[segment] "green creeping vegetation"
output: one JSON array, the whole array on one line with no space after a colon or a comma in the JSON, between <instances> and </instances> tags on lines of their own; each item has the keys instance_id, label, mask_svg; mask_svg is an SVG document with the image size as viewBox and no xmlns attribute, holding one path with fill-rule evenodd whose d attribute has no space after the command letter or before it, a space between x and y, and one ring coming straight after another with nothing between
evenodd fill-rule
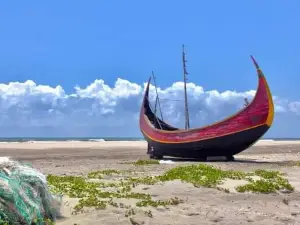
<instances>
[{"instance_id":1,"label":"green creeping vegetation","mask_svg":"<svg viewBox=\"0 0 300 225\"><path fill-rule=\"evenodd\" d=\"M290 163L290 165L299 167L300 165L300 161L294 161Z\"/></svg>"},{"instance_id":2,"label":"green creeping vegetation","mask_svg":"<svg viewBox=\"0 0 300 225\"><path fill-rule=\"evenodd\" d=\"M115 174L121 174L121 172L113 169L107 169L109 170L105 170L92 172L88 174L88 178L93 179L102 179L103 177L103 175L107 175L107 176Z\"/></svg>"},{"instance_id":3,"label":"green creeping vegetation","mask_svg":"<svg viewBox=\"0 0 300 225\"><path fill-rule=\"evenodd\" d=\"M234 171L230 170L228 171L219 169L209 165L201 164L195 165L177 167L169 170L162 175L154 177L131 178L127 179L135 186L139 184L144 184L151 185L156 183L161 182L169 181L178 179L184 182L191 183L196 187L200 187L201 186L211 188L215 188L222 183L224 179L245 180L249 182L249 184L244 185L236 187L237 192L245 192L270 193L282 190L288 191L292 191L295 189L289 184L288 180L281 176L285 175L277 171L257 170L251 173L247 173L238 171ZM253 176L259 177L259 179L254 181ZM220 190L229 191L227 189L217 188Z\"/></svg>"},{"instance_id":4,"label":"green creeping vegetation","mask_svg":"<svg viewBox=\"0 0 300 225\"><path fill-rule=\"evenodd\" d=\"M149 159L151 160L137 160L136 162L132 163L136 166L148 165L159 164L159 160L155 160Z\"/></svg>"},{"instance_id":5,"label":"green creeping vegetation","mask_svg":"<svg viewBox=\"0 0 300 225\"><path fill-rule=\"evenodd\" d=\"M250 183L248 184L236 187L237 192L243 192L248 191L252 192L267 193L275 192L281 190L285 190L292 191L295 189L289 184L288 180L281 177L284 175L276 171L257 170L253 173L248 173L237 171L231 171L233 170L226 171L207 165L199 164L201 165L193 165L186 167L179 167L169 170L166 174L162 176L162 180L179 179L186 182L192 183L196 186L212 187L216 187L217 185L221 184L224 179L242 180L242 179L246 180ZM251 177L256 176L261 179L255 180Z\"/></svg>"},{"instance_id":6,"label":"green creeping vegetation","mask_svg":"<svg viewBox=\"0 0 300 225\"><path fill-rule=\"evenodd\" d=\"M288 180L281 176L285 175L277 171L257 170L251 173L247 173L238 171L231 171L233 170L225 171L208 165L200 164L198 165L194 165L183 167L178 167L170 170L160 177L160 181L165 181L177 179L194 184L194 186L215 187L218 185L222 184L224 179L245 180L249 182L249 184L243 185L236 187L237 192L245 192L270 193L283 190L288 191L292 191L295 189L289 184ZM254 176L260 177L258 180L254 180L253 177ZM229 191L225 190L227 192Z\"/></svg>"},{"instance_id":7,"label":"green creeping vegetation","mask_svg":"<svg viewBox=\"0 0 300 225\"><path fill-rule=\"evenodd\" d=\"M175 198L163 201L161 200L153 200L150 194L132 192L132 188L140 184L149 185L153 185L162 182L170 181L178 179L184 182L192 183L196 187L204 186L202 187L215 188L229 193L229 190L217 187L222 183L224 179L247 180L248 184L236 187L237 192L248 192L268 193L285 190L286 191L293 191L294 189L289 183L287 179L283 178L283 174L276 171L257 170L251 173L240 172L236 171L225 171L206 164L195 164L193 165L176 167L167 171L163 175L140 177L130 177L121 179L115 182L106 182L99 180L99 182L93 182L88 179L93 178L101 179L105 175L110 175L123 173L121 171L113 170L107 170L92 172L85 177L48 175L47 180L53 192L64 194L74 198L79 198L79 202L74 209L75 214L84 210L85 207L92 207L98 209L104 209L109 205L116 207L121 207L127 209L125 216L131 216L136 210L123 204L114 202L114 199L122 198L127 199L129 198L138 200L135 206L140 207L150 206L154 207L180 204L183 201L175 197ZM108 187L114 189L109 191L103 190ZM138 165L145 165L148 163L143 163L139 162ZM151 212L146 212L147 215L152 216ZM258 177L260 179L254 179L254 176Z\"/></svg>"},{"instance_id":8,"label":"green creeping vegetation","mask_svg":"<svg viewBox=\"0 0 300 225\"><path fill-rule=\"evenodd\" d=\"M140 159L134 162L129 162L131 161L125 162L121 162L121 164L132 164L136 166L150 165L154 165L159 164L159 160L150 159L144 160Z\"/></svg>"},{"instance_id":9,"label":"green creeping vegetation","mask_svg":"<svg viewBox=\"0 0 300 225\"><path fill-rule=\"evenodd\" d=\"M112 183L98 182L100 183L89 182L86 178L82 177L66 176L60 176L48 175L47 178L49 184L52 188L53 192L64 194L69 196L73 198L79 198L79 202L74 208L74 215L82 211L83 211L84 207L92 207L98 209L105 209L109 205L116 207L122 207L117 203L113 202L113 198L123 198L127 199L129 198L136 199L141 200L135 204L139 207L144 206L158 206L175 205L180 203L180 199L173 199L165 201L156 201L152 200L150 194L131 192L131 186L133 183L129 181L121 181L116 183ZM100 188L106 188L109 187L114 187L117 191L104 191ZM91 175L89 173L88 177Z\"/></svg>"},{"instance_id":10,"label":"green creeping vegetation","mask_svg":"<svg viewBox=\"0 0 300 225\"><path fill-rule=\"evenodd\" d=\"M281 176L285 174L276 171L256 170L253 175L259 176L261 179L255 181L250 177L246 178L251 183L241 186L239 186L236 188L238 192L244 192L249 191L261 193L269 193L278 191L282 190L289 191L294 191L294 187L293 187L289 184L288 180L283 178L284 177Z\"/></svg>"}]
</instances>

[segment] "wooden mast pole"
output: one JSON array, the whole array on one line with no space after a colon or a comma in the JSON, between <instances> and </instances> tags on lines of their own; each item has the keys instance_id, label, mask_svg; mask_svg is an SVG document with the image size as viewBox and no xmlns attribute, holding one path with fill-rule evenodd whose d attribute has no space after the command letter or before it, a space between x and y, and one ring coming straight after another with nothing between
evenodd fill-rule
<instances>
[{"instance_id":1,"label":"wooden mast pole","mask_svg":"<svg viewBox=\"0 0 300 225\"><path fill-rule=\"evenodd\" d=\"M152 71L152 75L155 88L156 92L156 96L155 109L155 114L157 110L157 105L158 103L160 114L161 114L161 118L163 121L163 116L162 114L160 102L157 89L156 82L156 78L154 74L154 71Z\"/></svg>"},{"instance_id":2,"label":"wooden mast pole","mask_svg":"<svg viewBox=\"0 0 300 225\"><path fill-rule=\"evenodd\" d=\"M189 117L188 107L187 96L187 91L186 87L187 77L188 73L186 69L186 62L187 62L185 58L184 45L182 45L182 56L183 66L184 82L184 94L185 100L184 98L185 102L185 129L189 129L190 128Z\"/></svg>"}]
</instances>

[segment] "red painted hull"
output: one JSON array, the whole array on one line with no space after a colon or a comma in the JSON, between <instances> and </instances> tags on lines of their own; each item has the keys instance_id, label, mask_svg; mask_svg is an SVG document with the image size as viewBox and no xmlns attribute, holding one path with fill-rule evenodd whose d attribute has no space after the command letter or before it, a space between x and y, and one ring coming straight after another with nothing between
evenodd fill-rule
<instances>
[{"instance_id":1,"label":"red painted hull","mask_svg":"<svg viewBox=\"0 0 300 225\"><path fill-rule=\"evenodd\" d=\"M140 127L141 131L151 147L165 155L164 149L170 149L183 148L187 153L190 148L194 151L203 151L205 155L214 154L214 149L218 149L217 153L222 149L222 145L226 145L226 143L215 144L221 139L228 138L227 142L230 143L226 149L231 148L244 150L255 142L268 130L272 123L274 114L274 107L271 94L266 79L256 63L253 58L253 60L258 72L258 88L255 96L250 104L239 112L232 116L224 120L214 124L200 128L185 130L178 129L171 127L168 129L167 123L165 130L151 124L155 119L149 105L148 97L149 93L150 78L146 88L143 102L140 113ZM240 141L235 141L231 140L236 135L240 134L243 133L243 143L247 143L247 145L242 147ZM167 155L172 155L172 151L168 151ZM205 143L211 142L208 146L203 143ZM256 131L255 135L252 134L255 129ZM252 133L247 136L247 132ZM260 128L264 126L264 130Z\"/></svg>"}]
</instances>

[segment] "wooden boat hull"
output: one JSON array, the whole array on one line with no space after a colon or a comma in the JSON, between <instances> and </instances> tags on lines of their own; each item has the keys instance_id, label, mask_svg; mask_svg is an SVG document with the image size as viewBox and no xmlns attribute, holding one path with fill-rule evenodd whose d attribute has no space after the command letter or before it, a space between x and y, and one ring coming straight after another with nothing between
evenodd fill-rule
<instances>
[{"instance_id":1,"label":"wooden boat hull","mask_svg":"<svg viewBox=\"0 0 300 225\"><path fill-rule=\"evenodd\" d=\"M224 120L211 125L200 128L184 130L173 127L160 119L155 115L151 109L149 99L148 101L150 78L146 89L140 113L140 129L148 143L148 153L151 156L161 157L165 155L172 156L194 158L212 156L225 156L230 157L241 152L252 145L268 131L272 124L274 116L274 106L270 90L266 80L256 61L252 58L257 70L259 80L256 94L251 103L236 114Z\"/></svg>"},{"instance_id":2,"label":"wooden boat hull","mask_svg":"<svg viewBox=\"0 0 300 225\"><path fill-rule=\"evenodd\" d=\"M174 144L157 142L152 140L146 136L145 137L149 145L148 154L152 155L152 154L158 158L165 156L179 157L184 158L201 158L219 156L223 156L230 157L239 153L250 147L252 145L267 132L270 127L267 125L262 125L257 127L231 134L211 139L197 141L193 142L185 143L178 143ZM151 153L151 146L155 152Z\"/></svg>"}]
</instances>

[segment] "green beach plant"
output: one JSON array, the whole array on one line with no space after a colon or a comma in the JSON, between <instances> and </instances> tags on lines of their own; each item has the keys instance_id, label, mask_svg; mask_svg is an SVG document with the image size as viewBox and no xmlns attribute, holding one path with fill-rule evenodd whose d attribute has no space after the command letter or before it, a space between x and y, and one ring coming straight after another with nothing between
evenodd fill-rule
<instances>
[{"instance_id":1,"label":"green beach plant","mask_svg":"<svg viewBox=\"0 0 300 225\"><path fill-rule=\"evenodd\" d=\"M79 213L85 208L105 209L109 205L113 207L126 207L120 203L118 203L113 199L137 199L136 206L141 207L149 206L154 207L172 205L177 205L184 202L176 197L168 200L153 200L150 194L133 192L131 189L141 184L146 185L153 185L169 181L178 180L192 184L196 187L200 187L215 188L222 191L229 192L229 190L217 186L222 184L225 179L244 180L249 183L235 187L238 192L249 192L268 193L280 191L293 191L294 189L284 177L284 174L277 171L259 170L248 173L239 171L227 170L222 170L213 166L204 164L194 164L186 166L179 166L168 170L161 175L156 176L134 177L129 177L112 182L105 182L101 181L104 175L120 174L125 172L111 169L109 170L96 171L89 173L86 177L76 176L62 176L48 175L47 179L49 184L54 192L63 194L75 198L79 198L79 202L74 208L74 213ZM154 164L151 159L151 163L139 161L138 165L145 165ZM127 215L132 214L130 206L127 211ZM99 179L99 182L93 182L88 179ZM113 190L106 191L105 188L113 188Z\"/></svg>"},{"instance_id":2,"label":"green beach plant","mask_svg":"<svg viewBox=\"0 0 300 225\"><path fill-rule=\"evenodd\" d=\"M150 159L148 160L138 160L132 164L136 165L135 166L152 165L154 165L159 164L159 160Z\"/></svg>"}]
</instances>

